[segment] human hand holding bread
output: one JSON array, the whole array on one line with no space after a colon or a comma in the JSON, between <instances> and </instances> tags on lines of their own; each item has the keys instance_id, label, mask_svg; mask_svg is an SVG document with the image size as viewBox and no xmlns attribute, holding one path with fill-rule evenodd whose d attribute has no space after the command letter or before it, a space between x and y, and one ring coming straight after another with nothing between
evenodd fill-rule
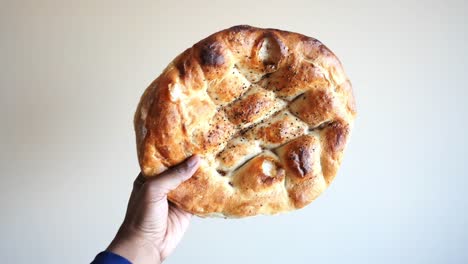
<instances>
[{"instance_id":1,"label":"human hand holding bread","mask_svg":"<svg viewBox=\"0 0 468 264\"><path fill-rule=\"evenodd\" d=\"M167 196L168 192L175 189L178 185L192 176L198 168L199 164L200 158L196 156L192 156L180 164L167 170L156 177L148 179L139 174L134 183L132 192L129 201L125 219L114 239L107 249L109 251L117 254L125 258L133 263L150 263L154 264L161 263L175 248L181 239L189 224L192 215L178 208L172 204L168 203Z\"/></svg>"}]
</instances>

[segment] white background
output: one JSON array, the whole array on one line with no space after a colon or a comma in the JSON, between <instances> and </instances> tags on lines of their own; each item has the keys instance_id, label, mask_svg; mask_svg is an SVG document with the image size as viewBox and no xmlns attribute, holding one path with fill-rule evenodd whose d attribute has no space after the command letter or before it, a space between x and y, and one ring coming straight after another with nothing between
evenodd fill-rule
<instances>
[{"instance_id":1,"label":"white background","mask_svg":"<svg viewBox=\"0 0 468 264\"><path fill-rule=\"evenodd\" d=\"M279 28L317 37L339 56L354 86L358 109L358 118L339 174L329 189L306 209L283 215L235 220L195 218L186 236L167 263L468 263L468 174L467 161L468 5L462 1L286 1L260 0L212 1L91 1L0 1L0 177L0 255L3 263L88 263L110 242L122 220L132 182L139 171L136 158L132 117L141 93L175 56L199 40L218 30L239 24Z\"/></svg>"}]
</instances>

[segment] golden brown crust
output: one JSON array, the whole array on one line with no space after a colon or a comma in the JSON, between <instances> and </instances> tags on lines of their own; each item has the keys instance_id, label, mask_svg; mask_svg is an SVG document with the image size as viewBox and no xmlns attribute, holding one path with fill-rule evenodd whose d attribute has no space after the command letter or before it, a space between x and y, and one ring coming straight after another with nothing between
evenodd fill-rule
<instances>
[{"instance_id":1,"label":"golden brown crust","mask_svg":"<svg viewBox=\"0 0 468 264\"><path fill-rule=\"evenodd\" d=\"M203 156L201 167L194 176L169 194L169 200L188 211L201 216L244 217L260 214L272 214L302 208L315 199L331 182L337 173L356 113L356 109L351 86L337 57L318 40L295 33L273 29L263 29L247 26L237 26L216 33L199 42L179 55L147 89L142 97L135 114L135 130L139 161L143 174L149 177L154 176L194 154Z\"/></svg>"}]
</instances>

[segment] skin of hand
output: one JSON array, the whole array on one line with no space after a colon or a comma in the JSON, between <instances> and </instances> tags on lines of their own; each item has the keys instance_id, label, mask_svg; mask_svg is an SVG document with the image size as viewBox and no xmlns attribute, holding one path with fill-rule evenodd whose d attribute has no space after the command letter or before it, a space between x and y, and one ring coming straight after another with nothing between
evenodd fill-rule
<instances>
[{"instance_id":1,"label":"skin of hand","mask_svg":"<svg viewBox=\"0 0 468 264\"><path fill-rule=\"evenodd\" d=\"M107 249L109 251L124 257L135 264L160 263L172 252L180 241L189 224L192 215L180 209L167 201L167 194L193 175L199 167L200 159L198 156L194 155L183 162L171 168L152 178L145 178L141 173L134 182L133 189L129 201L126 216L116 236Z\"/></svg>"}]
</instances>

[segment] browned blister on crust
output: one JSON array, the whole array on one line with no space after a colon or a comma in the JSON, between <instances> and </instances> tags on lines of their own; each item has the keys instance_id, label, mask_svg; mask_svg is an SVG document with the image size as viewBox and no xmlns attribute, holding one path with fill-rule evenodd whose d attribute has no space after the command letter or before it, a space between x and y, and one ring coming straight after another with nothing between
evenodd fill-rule
<instances>
[{"instance_id":1,"label":"browned blister on crust","mask_svg":"<svg viewBox=\"0 0 468 264\"><path fill-rule=\"evenodd\" d=\"M264 29L247 26L236 26L211 35L180 54L144 92L135 114L135 127L138 155L142 173L148 177L156 177L161 172L194 154L202 156L201 167L192 178L183 183L168 195L169 200L181 208L199 216L242 217L264 214L274 214L304 207L320 195L336 176L356 113L356 108L351 85L337 57L318 40L295 33L273 29Z\"/></svg>"}]
</instances>

